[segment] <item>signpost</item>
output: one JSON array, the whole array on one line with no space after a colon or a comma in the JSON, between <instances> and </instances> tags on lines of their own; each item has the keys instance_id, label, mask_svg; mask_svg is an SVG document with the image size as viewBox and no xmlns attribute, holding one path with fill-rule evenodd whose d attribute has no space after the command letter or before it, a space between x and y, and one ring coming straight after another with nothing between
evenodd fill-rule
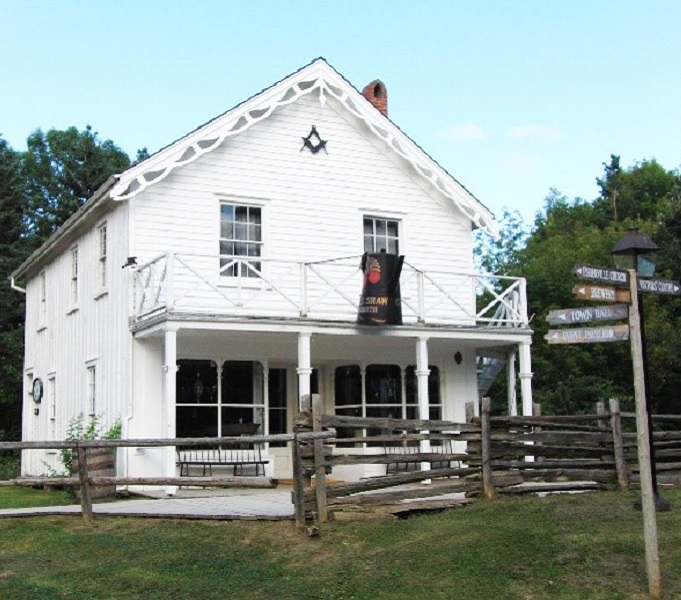
<instances>
[{"instance_id":1,"label":"signpost","mask_svg":"<svg viewBox=\"0 0 681 600\"><path fill-rule=\"evenodd\" d=\"M627 271L613 269L609 269L582 264L577 264L573 269L573 273L578 279L602 283L606 283L614 286L629 287L629 275ZM638 277L638 282L637 286L638 292L651 293L659 293L671 295L681 295L681 282L674 280L650 278Z\"/></svg>"},{"instance_id":2,"label":"signpost","mask_svg":"<svg viewBox=\"0 0 681 600\"><path fill-rule=\"evenodd\" d=\"M589 300L607 302L620 302L629 303L631 300L630 291L609 286L598 286L587 284L578 284L573 287L573 292L576 297L583 300Z\"/></svg>"},{"instance_id":3,"label":"signpost","mask_svg":"<svg viewBox=\"0 0 681 600\"><path fill-rule=\"evenodd\" d=\"M565 325L575 323L584 323L598 321L610 321L624 319L628 318L628 304L614 304L601 306L553 310L549 312L547 319L550 325Z\"/></svg>"},{"instance_id":4,"label":"signpost","mask_svg":"<svg viewBox=\"0 0 681 600\"><path fill-rule=\"evenodd\" d=\"M569 344L623 341L629 339L629 327L625 324L596 327L590 327L567 329L549 330L546 337L548 343L552 345L559 344Z\"/></svg>"}]
</instances>

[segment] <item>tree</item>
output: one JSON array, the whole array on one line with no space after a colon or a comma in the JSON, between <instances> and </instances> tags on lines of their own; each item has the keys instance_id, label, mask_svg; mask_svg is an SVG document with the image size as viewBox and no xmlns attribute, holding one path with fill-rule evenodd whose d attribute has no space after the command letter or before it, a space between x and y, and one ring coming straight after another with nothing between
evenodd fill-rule
<instances>
[{"instance_id":1,"label":"tree","mask_svg":"<svg viewBox=\"0 0 681 600\"><path fill-rule=\"evenodd\" d=\"M611 249L631 226L636 226L649 235L661 247L658 256L658 277L681 279L681 179L677 172L666 170L654 160L641 162L624 169L618 156L612 155L609 164L604 163L604 175L597 179L602 193L593 201L571 200L552 189L524 246L508 252L493 247L486 262L498 265L497 272L525 277L527 281L529 308L535 334L533 346L534 396L546 413L592 412L595 402L616 395L626 403L632 396L632 377L629 345L622 343L550 346L544 338L549 328L546 318L550 310L580 306L571 291L574 284L573 268L576 263L613 267ZM654 405L668 412L681 412L677 398L681 383L681 298L650 295L644 298L651 392ZM502 394L504 390L495 386L491 392Z\"/></svg>"},{"instance_id":2,"label":"tree","mask_svg":"<svg viewBox=\"0 0 681 600\"><path fill-rule=\"evenodd\" d=\"M495 239L478 229L475 234L475 241L474 254L477 267L484 272L498 274L506 274L517 262L519 254L524 247L528 236L527 228L519 212L511 212L504 208L503 216L499 221L500 236Z\"/></svg>"},{"instance_id":3,"label":"tree","mask_svg":"<svg viewBox=\"0 0 681 600\"><path fill-rule=\"evenodd\" d=\"M101 141L89 125L83 131L79 131L74 126L62 131L53 129L45 133L38 129L27 138L27 149L23 161L28 199L28 224L30 232L41 242L51 234L94 194L110 175L123 171L131 165L127 155L110 140Z\"/></svg>"},{"instance_id":4,"label":"tree","mask_svg":"<svg viewBox=\"0 0 681 600\"><path fill-rule=\"evenodd\" d=\"M0 232L0 275L4 283L0 287L0 305L2 309L0 316L0 440L4 437L12 439L19 437L22 391L23 324L24 314L24 296L9 288L7 282L10 274L28 255L30 248L23 229L25 206L20 155L11 149L4 139L0 138Z\"/></svg>"},{"instance_id":5,"label":"tree","mask_svg":"<svg viewBox=\"0 0 681 600\"><path fill-rule=\"evenodd\" d=\"M629 220L640 220L645 221L654 220L667 200L674 187L675 175L674 171L667 171L655 160L645 160L628 169L622 169L619 156L612 155L610 164L603 163L605 173L603 178L596 178L601 191L600 196L594 203L598 225L603 227L612 222L623 222Z\"/></svg>"}]
</instances>

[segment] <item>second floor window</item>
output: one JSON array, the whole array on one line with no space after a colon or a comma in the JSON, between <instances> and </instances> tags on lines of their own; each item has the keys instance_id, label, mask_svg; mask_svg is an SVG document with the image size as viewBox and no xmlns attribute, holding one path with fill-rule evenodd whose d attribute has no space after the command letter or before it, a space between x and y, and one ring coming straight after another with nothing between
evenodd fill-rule
<instances>
[{"instance_id":1,"label":"second floor window","mask_svg":"<svg viewBox=\"0 0 681 600\"><path fill-rule=\"evenodd\" d=\"M363 221L364 225L364 251L371 253L378 253L382 251L392 254L399 254L399 221L395 220L376 217L371 217L365 216Z\"/></svg>"},{"instance_id":2,"label":"second floor window","mask_svg":"<svg viewBox=\"0 0 681 600\"><path fill-rule=\"evenodd\" d=\"M220 275L231 277L245 277L256 278L260 276L261 268L261 262L256 259L262 256L262 216L260 207L227 203L221 203L220 208Z\"/></svg>"},{"instance_id":3,"label":"second floor window","mask_svg":"<svg viewBox=\"0 0 681 600\"><path fill-rule=\"evenodd\" d=\"M99 233L99 285L102 289L106 287L107 279L107 224L105 222L98 227Z\"/></svg>"},{"instance_id":4,"label":"second floor window","mask_svg":"<svg viewBox=\"0 0 681 600\"><path fill-rule=\"evenodd\" d=\"M74 246L71 250L71 291L70 289L71 297L71 304L75 307L78 303L78 247Z\"/></svg>"},{"instance_id":5,"label":"second floor window","mask_svg":"<svg viewBox=\"0 0 681 600\"><path fill-rule=\"evenodd\" d=\"M46 274L45 270L40 273L40 325L43 326L47 323L47 293Z\"/></svg>"}]
</instances>

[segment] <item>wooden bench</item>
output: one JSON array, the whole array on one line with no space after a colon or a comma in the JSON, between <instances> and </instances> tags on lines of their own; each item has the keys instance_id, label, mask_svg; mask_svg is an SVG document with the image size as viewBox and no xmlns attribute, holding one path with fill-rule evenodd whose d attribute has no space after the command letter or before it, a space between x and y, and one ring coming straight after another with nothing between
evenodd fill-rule
<instances>
[{"instance_id":1,"label":"wooden bench","mask_svg":"<svg viewBox=\"0 0 681 600\"><path fill-rule=\"evenodd\" d=\"M232 467L234 475L246 475L245 467L255 467L255 476L266 474L264 466L269 463L269 459L262 458L261 443L252 443L246 444L238 443L231 447L203 447L177 447L177 463L180 468L180 476L190 476L190 467L201 467L203 476L212 476L212 466L223 466Z\"/></svg>"},{"instance_id":2,"label":"wooden bench","mask_svg":"<svg viewBox=\"0 0 681 600\"><path fill-rule=\"evenodd\" d=\"M413 460L408 460L408 455L417 455L421 453L420 444L416 441L405 441L396 445L384 446L384 454L393 456L405 456L405 461L398 458L393 462L386 463L386 474L389 474L406 471L417 471L421 469L421 463ZM452 447L451 440L445 439L431 445L430 453L435 454L452 455ZM438 469L449 468L452 462L459 462L445 459L434 461L423 461L430 462L430 469Z\"/></svg>"}]
</instances>

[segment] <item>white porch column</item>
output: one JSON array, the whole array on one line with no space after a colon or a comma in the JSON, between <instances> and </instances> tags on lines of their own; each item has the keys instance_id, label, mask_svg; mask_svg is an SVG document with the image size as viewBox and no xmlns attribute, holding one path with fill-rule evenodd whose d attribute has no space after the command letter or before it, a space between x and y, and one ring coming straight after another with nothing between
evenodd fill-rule
<instances>
[{"instance_id":1,"label":"white porch column","mask_svg":"<svg viewBox=\"0 0 681 600\"><path fill-rule=\"evenodd\" d=\"M298 407L301 408L300 402L302 397L310 394L311 384L310 385L312 371L311 364L311 333L299 333L298 338L298 365L297 369L299 394L298 395Z\"/></svg>"},{"instance_id":2,"label":"white porch column","mask_svg":"<svg viewBox=\"0 0 681 600\"><path fill-rule=\"evenodd\" d=\"M164 336L164 390L165 426L164 437L169 438L176 438L176 393L177 349L177 328L169 326L166 330ZM176 473L176 455L174 447L167 447L165 455L165 475L169 477L174 477ZM174 495L176 491L176 486L167 486L165 489L167 494Z\"/></svg>"},{"instance_id":3,"label":"white porch column","mask_svg":"<svg viewBox=\"0 0 681 600\"><path fill-rule=\"evenodd\" d=\"M533 412L533 407L532 388L531 384L533 375L532 371L531 362L530 343L521 343L519 346L519 373L521 392L523 411L523 416L532 416Z\"/></svg>"},{"instance_id":4,"label":"white porch column","mask_svg":"<svg viewBox=\"0 0 681 600\"><path fill-rule=\"evenodd\" d=\"M515 351L508 352L507 365L507 377L508 387L507 391L508 399L508 416L517 416L518 412L516 382L516 355Z\"/></svg>"},{"instance_id":5,"label":"white porch column","mask_svg":"<svg viewBox=\"0 0 681 600\"><path fill-rule=\"evenodd\" d=\"M429 420L429 407L428 384L429 368L427 338L418 338L416 345L416 368L415 373L417 380L418 403L419 409L419 419L424 420ZM430 452L431 447L429 439L420 441L420 450L424 453ZM421 464L421 470L430 470L430 463L425 462Z\"/></svg>"}]
</instances>

